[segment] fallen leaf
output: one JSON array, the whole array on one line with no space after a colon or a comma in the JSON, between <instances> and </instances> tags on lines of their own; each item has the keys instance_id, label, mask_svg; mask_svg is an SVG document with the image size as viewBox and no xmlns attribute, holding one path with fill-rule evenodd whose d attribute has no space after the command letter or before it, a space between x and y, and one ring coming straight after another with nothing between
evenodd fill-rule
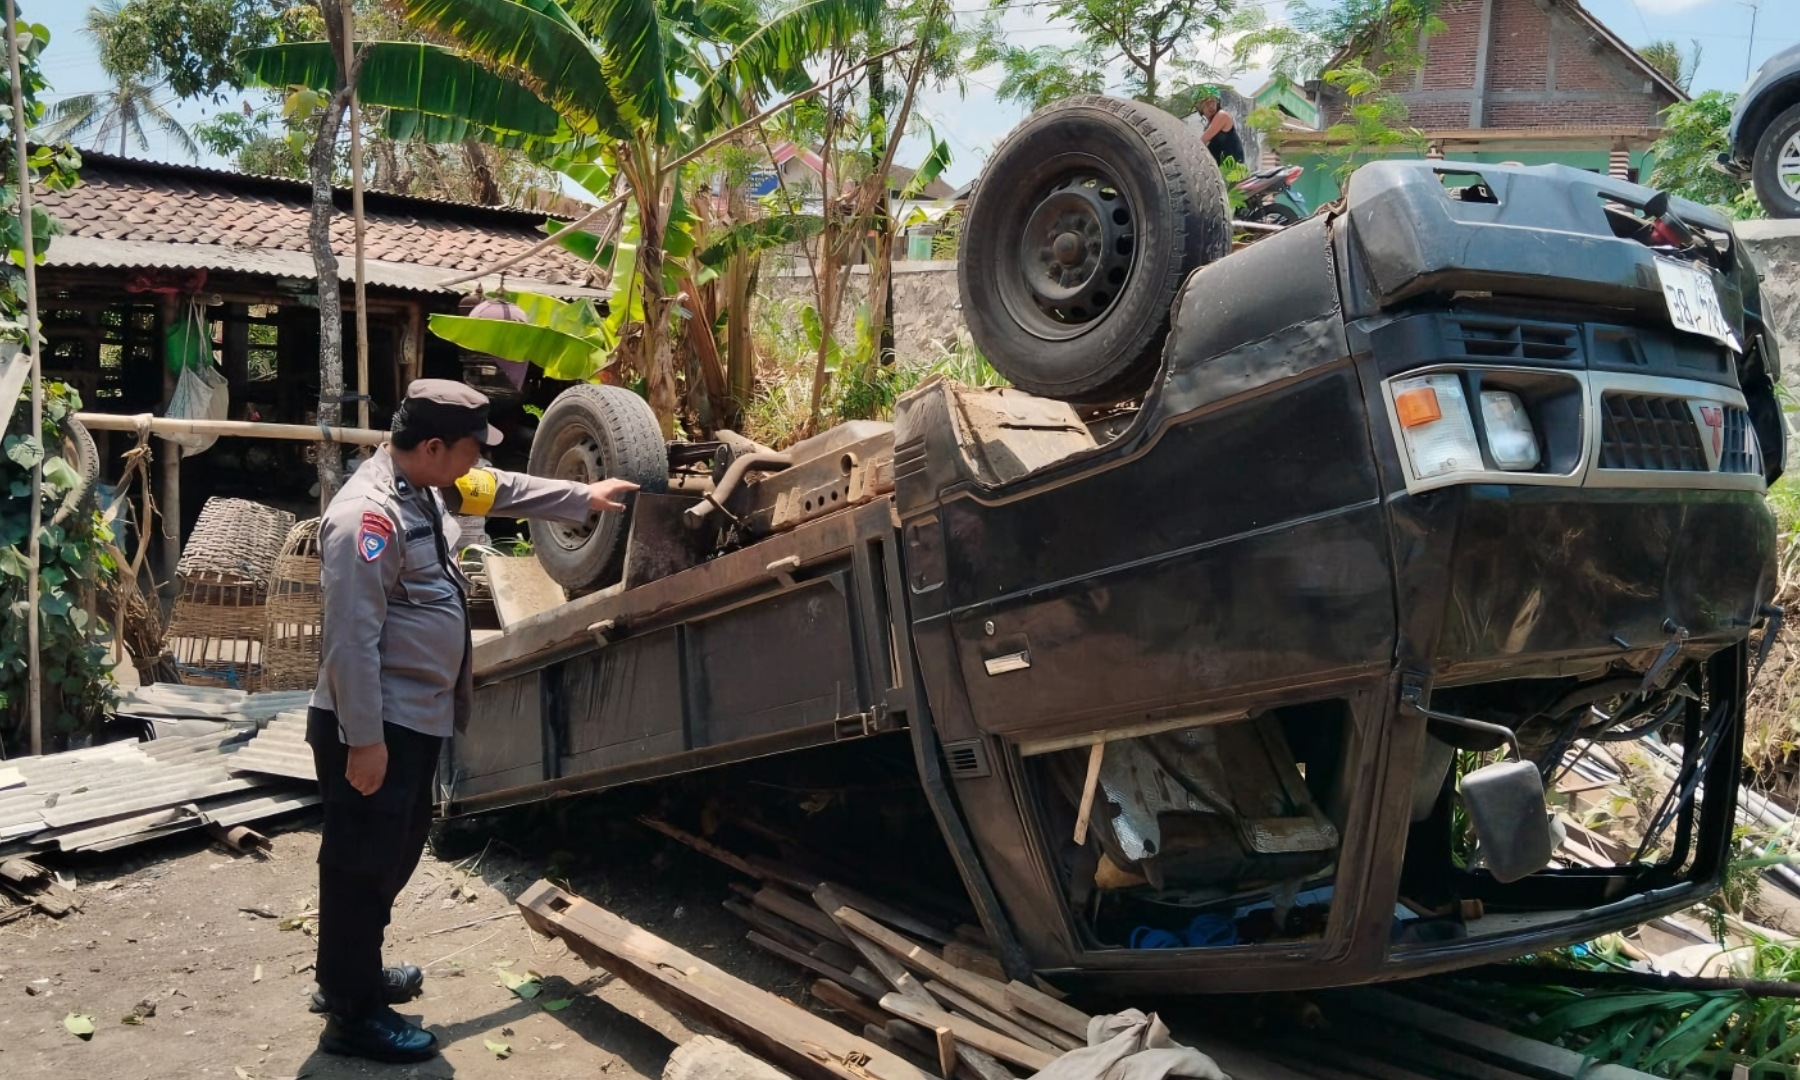
<instances>
[{"instance_id":1,"label":"fallen leaf","mask_svg":"<svg viewBox=\"0 0 1800 1080\"><path fill-rule=\"evenodd\" d=\"M542 990L541 985L535 977L529 974L521 975L502 968L497 971L501 985L515 993L518 997L528 1000L535 998Z\"/></svg>"},{"instance_id":2,"label":"fallen leaf","mask_svg":"<svg viewBox=\"0 0 1800 1080\"><path fill-rule=\"evenodd\" d=\"M145 1018L135 1013L123 1017L120 1022L125 1025L136 1026L142 1026Z\"/></svg>"},{"instance_id":3,"label":"fallen leaf","mask_svg":"<svg viewBox=\"0 0 1800 1080\"><path fill-rule=\"evenodd\" d=\"M85 1040L91 1038L95 1031L95 1025L92 1016L70 1013L63 1019L63 1025L67 1031Z\"/></svg>"},{"instance_id":4,"label":"fallen leaf","mask_svg":"<svg viewBox=\"0 0 1800 1080\"><path fill-rule=\"evenodd\" d=\"M509 1044L490 1040L484 1040L485 1047L491 1052L495 1054L496 1058L503 1059L511 1055L512 1049Z\"/></svg>"},{"instance_id":5,"label":"fallen leaf","mask_svg":"<svg viewBox=\"0 0 1800 1080\"><path fill-rule=\"evenodd\" d=\"M555 1012L565 1009L572 1004L573 999L565 998L542 1002L542 1006L546 1011Z\"/></svg>"},{"instance_id":6,"label":"fallen leaf","mask_svg":"<svg viewBox=\"0 0 1800 1080\"><path fill-rule=\"evenodd\" d=\"M239 1080L251 1080L251 1073L241 1066L234 1066L234 1070Z\"/></svg>"},{"instance_id":7,"label":"fallen leaf","mask_svg":"<svg viewBox=\"0 0 1800 1080\"><path fill-rule=\"evenodd\" d=\"M253 983L259 983L263 977L263 969L261 964L256 964L254 970L252 980Z\"/></svg>"}]
</instances>

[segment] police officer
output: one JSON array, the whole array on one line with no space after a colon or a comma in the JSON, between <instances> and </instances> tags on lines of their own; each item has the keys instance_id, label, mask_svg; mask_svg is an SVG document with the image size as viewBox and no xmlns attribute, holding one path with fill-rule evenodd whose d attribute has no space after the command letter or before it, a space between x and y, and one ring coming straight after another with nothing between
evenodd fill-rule
<instances>
[{"instance_id":1,"label":"police officer","mask_svg":"<svg viewBox=\"0 0 1800 1080\"><path fill-rule=\"evenodd\" d=\"M418 1061L437 1054L437 1037L392 1011L421 990L423 975L417 966L382 967L381 947L392 903L418 864L430 825L432 783L442 740L467 722L472 697L471 644L463 578L454 560L459 532L439 489L458 491L463 514L583 520L593 511L620 511L633 483L608 478L591 484L473 468L483 447L499 443L484 395L458 382L430 379L413 381L393 420L391 438L354 473L325 510L319 534L323 601L321 672L309 711L308 732L324 804L314 1009L329 1014L319 1045L324 1051L386 1061Z\"/></svg>"}]
</instances>

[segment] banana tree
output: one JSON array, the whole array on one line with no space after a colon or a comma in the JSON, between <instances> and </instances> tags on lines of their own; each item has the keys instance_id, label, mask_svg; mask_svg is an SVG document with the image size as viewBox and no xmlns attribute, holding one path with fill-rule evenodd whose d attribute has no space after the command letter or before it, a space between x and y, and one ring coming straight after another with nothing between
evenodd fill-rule
<instances>
[{"instance_id":1,"label":"banana tree","mask_svg":"<svg viewBox=\"0 0 1800 1080\"><path fill-rule=\"evenodd\" d=\"M617 178L635 214L638 242L630 283L643 312L642 332L629 338L629 365L646 376L649 400L667 432L672 432L677 402L668 317L675 298L664 271L682 167L756 120L750 112L779 95L807 91L806 60L831 44L850 40L881 17L882 0L787 0L765 18L752 0L398 0L407 19L448 46L370 42L358 46L363 59L361 100L390 108L394 126L440 131L458 124L472 138L489 134L538 146L545 154L606 166ZM305 44L254 50L243 63L258 80L274 86L315 85L324 65L304 54ZM426 64L453 73L448 79L428 76ZM372 75L392 63L391 78Z\"/></svg>"}]
</instances>

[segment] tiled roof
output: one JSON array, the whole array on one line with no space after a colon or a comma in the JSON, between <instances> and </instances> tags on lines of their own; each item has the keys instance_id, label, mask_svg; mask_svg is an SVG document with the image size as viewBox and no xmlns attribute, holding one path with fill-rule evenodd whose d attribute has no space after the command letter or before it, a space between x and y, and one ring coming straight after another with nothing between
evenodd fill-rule
<instances>
[{"instance_id":1,"label":"tiled roof","mask_svg":"<svg viewBox=\"0 0 1800 1080\"><path fill-rule=\"evenodd\" d=\"M130 242L226 249L218 255L269 252L311 253L307 238L311 189L305 182L127 159L85 152L80 185L69 193L41 192L38 200L60 222L66 235L106 242ZM538 230L545 214L369 192L365 197L365 259L443 271L439 278L480 270L525 251L544 237ZM522 287L530 287L525 280L576 287L596 284L586 263L552 247L528 258L509 271ZM332 246L348 279L353 236L348 191L338 190L335 201L342 212L331 223ZM173 261L169 265L194 265L192 259ZM236 268L242 259L222 264Z\"/></svg>"}]
</instances>

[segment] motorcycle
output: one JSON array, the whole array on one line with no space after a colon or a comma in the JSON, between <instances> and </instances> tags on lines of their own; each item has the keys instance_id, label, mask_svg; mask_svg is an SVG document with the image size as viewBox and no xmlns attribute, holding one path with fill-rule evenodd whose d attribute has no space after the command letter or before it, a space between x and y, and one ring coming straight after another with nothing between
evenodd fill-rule
<instances>
[{"instance_id":1,"label":"motorcycle","mask_svg":"<svg viewBox=\"0 0 1800 1080\"><path fill-rule=\"evenodd\" d=\"M1278 165L1253 173L1235 185L1234 190L1245 195L1244 207L1234 216L1240 221L1283 227L1297 223L1310 213L1302 196L1292 189L1293 182L1304 172L1304 167ZM1283 195L1292 206L1276 200Z\"/></svg>"}]
</instances>

